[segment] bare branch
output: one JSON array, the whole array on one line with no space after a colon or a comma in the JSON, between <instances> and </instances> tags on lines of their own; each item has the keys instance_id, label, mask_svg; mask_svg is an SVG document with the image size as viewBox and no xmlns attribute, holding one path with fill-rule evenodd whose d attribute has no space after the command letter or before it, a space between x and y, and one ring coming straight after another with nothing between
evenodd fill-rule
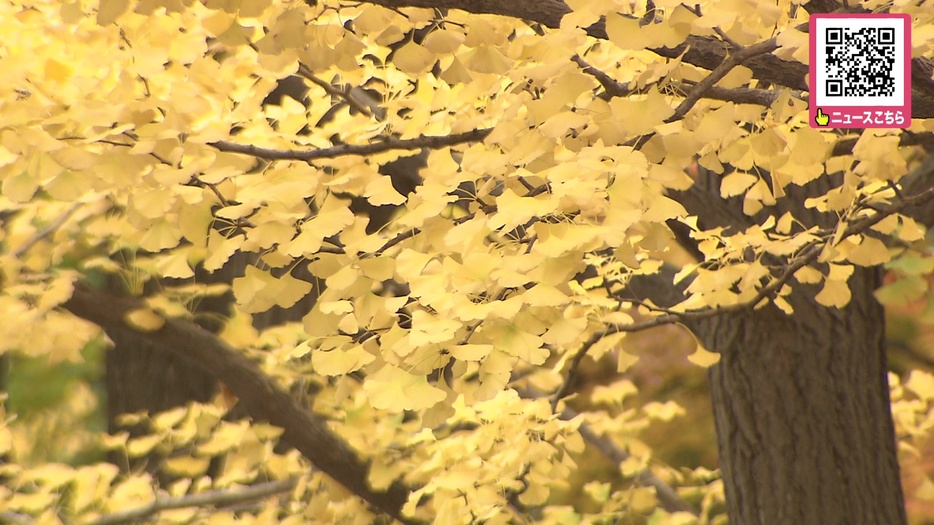
<instances>
[{"instance_id":1,"label":"bare branch","mask_svg":"<svg viewBox=\"0 0 934 525\"><path fill-rule=\"evenodd\" d=\"M711 87L725 76L736 66L753 57L769 53L778 48L777 42L774 38L769 40L744 48L735 51L731 54L707 76L696 85L675 110L674 114L668 118L665 122L673 122L682 118Z\"/></svg>"},{"instance_id":2,"label":"bare branch","mask_svg":"<svg viewBox=\"0 0 934 525\"><path fill-rule=\"evenodd\" d=\"M768 108L781 96L784 91L749 88L723 88L716 86L712 86L704 91L702 98L732 102L739 104L756 104ZM790 91L792 97L806 102L807 98L801 91ZM693 86L697 84L696 82L686 81L682 83L688 86Z\"/></svg>"},{"instance_id":3,"label":"bare branch","mask_svg":"<svg viewBox=\"0 0 934 525\"><path fill-rule=\"evenodd\" d=\"M211 506L215 507L226 506L264 498L293 490L297 483L297 479L288 479L258 484L239 490L218 490L176 497L158 497L150 504L107 515L93 521L88 525L112 525L136 522L152 516L162 511L182 508Z\"/></svg>"},{"instance_id":4,"label":"bare branch","mask_svg":"<svg viewBox=\"0 0 934 525\"><path fill-rule=\"evenodd\" d=\"M572 10L562 0L512 0L508 1L496 0L373 0L365 2L390 8L417 7L431 9L457 9L479 14L492 14L534 21L551 28L559 28L561 19ZM601 29L593 29L599 34ZM602 33L606 39L605 28Z\"/></svg>"},{"instance_id":5,"label":"bare branch","mask_svg":"<svg viewBox=\"0 0 934 525\"><path fill-rule=\"evenodd\" d=\"M570 386L583 359L587 354L592 346L607 334L598 332L588 339L578 350L572 358L565 372L565 376L558 388L551 397L551 408L553 412L557 412L557 406L561 399L565 397Z\"/></svg>"},{"instance_id":6,"label":"bare branch","mask_svg":"<svg viewBox=\"0 0 934 525\"><path fill-rule=\"evenodd\" d=\"M245 154L258 158L269 160L290 160L309 161L317 159L332 158L349 155L369 155L394 150L415 150L423 148L439 148L463 143L483 140L493 130L489 128L442 136L422 136L411 139L401 139L393 137L387 137L382 140L368 144L356 145L346 144L324 148L296 150L267 148L227 141L219 141L208 144L221 151Z\"/></svg>"}]
</instances>

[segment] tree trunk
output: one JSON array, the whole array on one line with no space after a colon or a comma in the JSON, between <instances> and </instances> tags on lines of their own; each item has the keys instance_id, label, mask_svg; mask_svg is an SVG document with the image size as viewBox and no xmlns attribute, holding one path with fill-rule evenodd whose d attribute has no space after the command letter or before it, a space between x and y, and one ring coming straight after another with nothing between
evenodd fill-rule
<instances>
[{"instance_id":1,"label":"tree trunk","mask_svg":"<svg viewBox=\"0 0 934 525\"><path fill-rule=\"evenodd\" d=\"M796 288L795 313L789 317L771 305L755 311L717 319L702 330L706 346L721 353L721 361L708 371L721 466L731 525L894 525L906 523L897 459L883 342L884 322L883 311L872 295L877 279L876 269L858 269L851 278L852 300L844 309L825 308L813 302L814 286Z\"/></svg>"},{"instance_id":2,"label":"tree trunk","mask_svg":"<svg viewBox=\"0 0 934 525\"><path fill-rule=\"evenodd\" d=\"M193 367L171 355L150 347L139 333L127 326L125 330L108 333L115 346L107 352L106 365L108 408L108 427L110 432L116 431L115 419L119 414L140 411L158 412L184 405L190 401L207 402L217 391L218 385L213 376ZM166 279L154 286L147 286L147 294L162 288L195 283L232 283L234 279L243 275L246 267L256 259L255 254L237 252L219 271L209 273L198 267L194 279ZM203 298L196 307L198 325L213 333L218 333L224 324L218 319L229 316L234 297L229 292L220 296ZM314 291L291 308L274 307L253 317L254 328L261 329L291 321L298 321L313 306L318 294ZM292 272L293 276L314 283L314 278L307 272L307 264L298 264ZM125 294L123 287L116 278L110 282L110 291L119 294Z\"/></svg>"},{"instance_id":3,"label":"tree trunk","mask_svg":"<svg viewBox=\"0 0 934 525\"><path fill-rule=\"evenodd\" d=\"M158 412L185 405L189 401L207 402L216 391L216 381L209 375L172 356L153 348L130 327L118 330L109 330L108 335L114 343L114 347L106 352L106 376L108 415L108 429L111 433L121 430L116 424L117 416L124 413L141 411Z\"/></svg>"}]
</instances>

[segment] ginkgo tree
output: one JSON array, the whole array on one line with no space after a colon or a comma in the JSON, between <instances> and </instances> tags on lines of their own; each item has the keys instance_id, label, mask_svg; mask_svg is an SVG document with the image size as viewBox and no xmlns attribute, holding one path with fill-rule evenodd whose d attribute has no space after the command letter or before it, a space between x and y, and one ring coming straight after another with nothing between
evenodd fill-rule
<instances>
[{"instance_id":1,"label":"ginkgo tree","mask_svg":"<svg viewBox=\"0 0 934 525\"><path fill-rule=\"evenodd\" d=\"M855 8L913 15L913 119L908 130L811 130L806 104L807 16L843 7L835 1L712 0L690 5L675 1L448 0L290 1L256 0L23 0L0 3L0 165L2 350L57 361L77 360L103 330L116 346L109 357L110 405L134 411L116 418L101 443L122 461L78 466L20 463L23 430L7 416L0 431L0 519L21 523L252 522L554 523L634 522L757 524L905 524L895 430L907 457L930 428L934 378L917 371L904 383L886 370L882 305L923 297L931 267L924 229L934 222L934 119L934 11L916 2L864 2ZM720 475L660 465L637 437L643 423L678 413L673 405L653 403L614 416L570 401L571 386L584 359L613 360L620 374L633 364L626 334L668 324L685 326L699 341L698 361L708 366L720 461ZM581 452L596 451L617 467L625 483L591 480L587 501L563 499ZM125 399L148 388L169 401L135 407ZM406 191L388 166L415 157ZM599 396L622 399L633 384L620 381ZM364 205L394 212L380 225ZM290 95L270 96L288 81L301 87ZM897 279L880 289L881 265Z\"/></svg>"}]
</instances>

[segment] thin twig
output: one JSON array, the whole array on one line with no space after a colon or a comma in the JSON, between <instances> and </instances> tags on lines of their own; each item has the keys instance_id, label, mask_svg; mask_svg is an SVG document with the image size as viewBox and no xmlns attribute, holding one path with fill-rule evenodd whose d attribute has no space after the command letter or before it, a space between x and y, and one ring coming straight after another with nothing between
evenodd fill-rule
<instances>
[{"instance_id":1,"label":"thin twig","mask_svg":"<svg viewBox=\"0 0 934 525\"><path fill-rule=\"evenodd\" d=\"M771 106L783 93L788 92L792 98L804 101L808 100L803 92L792 90L773 90L754 88L724 88L716 86L712 86L703 93L703 98L708 99L732 102L739 104L756 104L767 108ZM682 85L690 87L696 86L697 82L685 79L681 81Z\"/></svg>"},{"instance_id":2,"label":"thin twig","mask_svg":"<svg viewBox=\"0 0 934 525\"><path fill-rule=\"evenodd\" d=\"M368 107L353 97L351 89L342 90L330 83L316 76L311 69L300 63L298 70L299 75L321 87L329 94L342 99L355 110L369 117L374 117L374 112Z\"/></svg>"},{"instance_id":3,"label":"thin twig","mask_svg":"<svg viewBox=\"0 0 934 525\"><path fill-rule=\"evenodd\" d=\"M22 257L27 252L36 244L47 237L51 235L65 223L76 210L80 207L82 203L76 202L71 205L68 209L47 227L37 233L19 248L13 252L13 256L17 258Z\"/></svg>"},{"instance_id":4,"label":"thin twig","mask_svg":"<svg viewBox=\"0 0 934 525\"><path fill-rule=\"evenodd\" d=\"M634 482L641 486L649 486L656 489L656 495L662 508L669 512L687 512L696 516L700 515L699 511L678 495L676 490L648 470L643 470L635 477ZM628 453L621 449L609 439L597 434L585 421L577 428L583 439L591 444L608 459L618 465L622 463L630 457ZM514 387L521 397L529 399L538 399L544 397L544 394L531 387ZM581 415L572 409L565 407L559 415L562 420L571 420Z\"/></svg>"},{"instance_id":5,"label":"thin twig","mask_svg":"<svg viewBox=\"0 0 934 525\"><path fill-rule=\"evenodd\" d=\"M552 412L557 412L557 406L561 399L563 399L569 388L583 359L587 354L592 346L607 334L598 332L590 337L578 350L572 358L570 363L567 368L564 379L555 392L551 397L550 403Z\"/></svg>"},{"instance_id":6,"label":"thin twig","mask_svg":"<svg viewBox=\"0 0 934 525\"><path fill-rule=\"evenodd\" d=\"M150 504L106 515L94 521L88 525L112 525L125 523L136 522L165 510L193 507L203 507L208 506L219 507L267 497L293 490L298 480L293 478L254 485L240 490L218 490L175 497L158 497Z\"/></svg>"}]
</instances>

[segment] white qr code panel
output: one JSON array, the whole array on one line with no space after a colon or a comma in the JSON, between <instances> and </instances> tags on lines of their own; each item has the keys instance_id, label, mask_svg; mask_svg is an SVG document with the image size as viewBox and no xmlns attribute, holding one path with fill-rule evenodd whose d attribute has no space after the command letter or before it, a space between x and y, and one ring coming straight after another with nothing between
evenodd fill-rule
<instances>
[{"instance_id":1,"label":"white qr code panel","mask_svg":"<svg viewBox=\"0 0 934 525\"><path fill-rule=\"evenodd\" d=\"M816 90L817 104L832 106L901 106L904 102L905 61L904 36L904 25L900 19L880 18L825 18L817 21L816 77L811 84L811 88Z\"/></svg>"},{"instance_id":2,"label":"white qr code panel","mask_svg":"<svg viewBox=\"0 0 934 525\"><path fill-rule=\"evenodd\" d=\"M812 17L809 25L810 37L810 73L809 80L811 125L817 127L908 127L911 118L910 107L910 16L902 14L819 14Z\"/></svg>"}]
</instances>

